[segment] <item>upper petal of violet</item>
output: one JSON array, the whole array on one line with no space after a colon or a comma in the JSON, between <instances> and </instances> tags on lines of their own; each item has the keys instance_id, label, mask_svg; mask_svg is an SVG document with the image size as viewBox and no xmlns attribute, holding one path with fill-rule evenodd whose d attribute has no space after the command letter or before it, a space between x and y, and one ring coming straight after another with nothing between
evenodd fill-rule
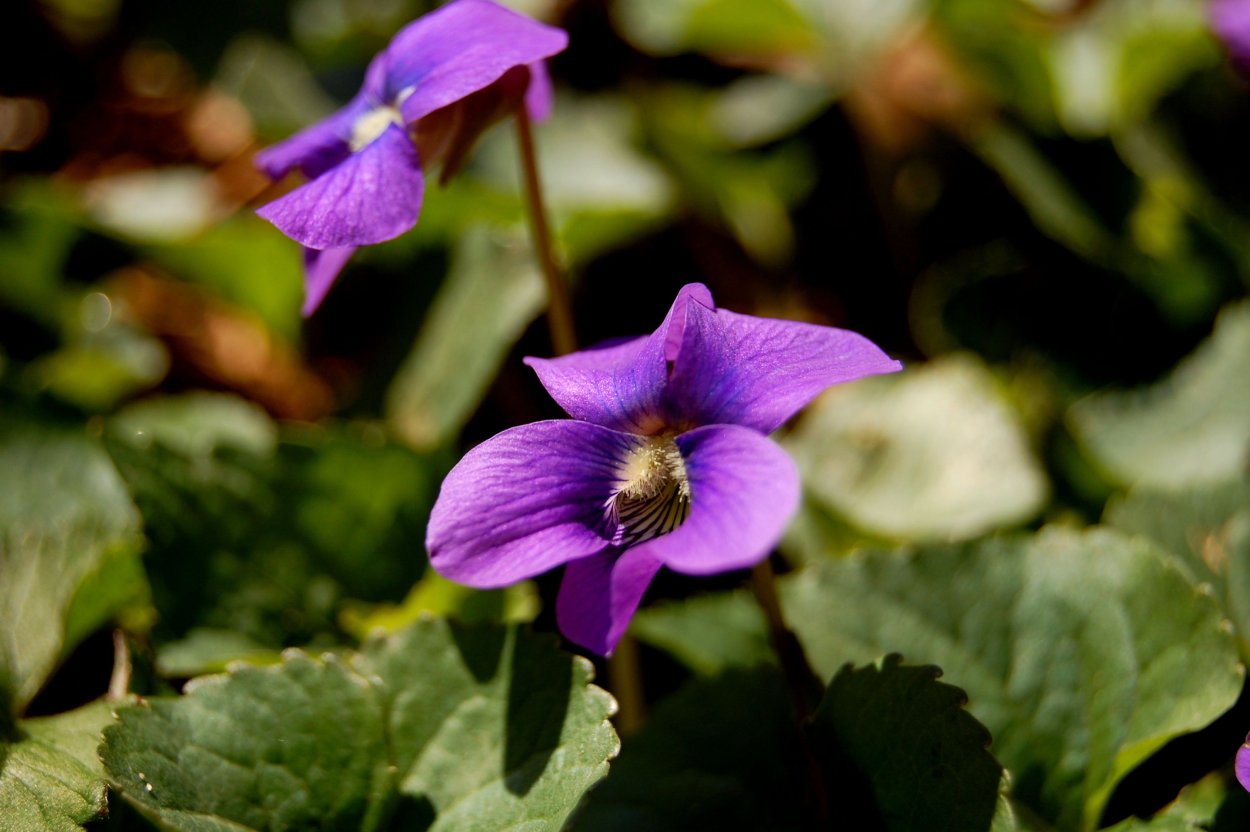
<instances>
[{"instance_id":1,"label":"upper petal of violet","mask_svg":"<svg viewBox=\"0 0 1250 832\"><path fill-rule=\"evenodd\" d=\"M258 213L288 236L312 249L333 249L373 244L394 238L415 225L421 208L424 184L416 149L403 127L393 123L367 146L350 155L339 165L293 191L259 209Z\"/></svg>"},{"instance_id":2,"label":"upper petal of violet","mask_svg":"<svg viewBox=\"0 0 1250 832\"><path fill-rule=\"evenodd\" d=\"M766 433L774 430L828 387L871 375L894 372L902 367L865 337L846 330L792 321L753 317L696 303L689 305L679 347L668 382L669 406L676 419L693 425L738 424Z\"/></svg>"},{"instance_id":3,"label":"upper petal of violet","mask_svg":"<svg viewBox=\"0 0 1250 832\"><path fill-rule=\"evenodd\" d=\"M536 63L561 51L567 46L567 33L518 14L489 0L454 0L446 5L414 21L398 33L387 48L387 93L392 100L409 91L400 104L405 122L411 124L423 116L490 85L512 68Z\"/></svg>"},{"instance_id":4,"label":"upper petal of violet","mask_svg":"<svg viewBox=\"0 0 1250 832\"><path fill-rule=\"evenodd\" d=\"M669 425L665 400L670 354L675 354L685 325L687 303L711 304L711 295L702 284L689 284L681 290L660 327L652 334L551 359L527 357L524 362L532 367L551 396L572 417L620 430L641 434L660 433Z\"/></svg>"},{"instance_id":5,"label":"upper petal of violet","mask_svg":"<svg viewBox=\"0 0 1250 832\"><path fill-rule=\"evenodd\" d=\"M601 552L606 548L605 507L619 484L621 461L640 439L584 422L560 420L533 423L509 429L470 450L445 478L426 530L431 565L447 578L476 587L499 587L536 575L561 564Z\"/></svg>"},{"instance_id":6,"label":"upper petal of violet","mask_svg":"<svg viewBox=\"0 0 1250 832\"><path fill-rule=\"evenodd\" d=\"M796 467L787 453L769 438L753 430L732 425L712 425L675 437L684 462L690 490L690 514L677 529L634 547L676 571L696 576L750 567L764 559L779 540L799 505L800 481Z\"/></svg>"}]
</instances>

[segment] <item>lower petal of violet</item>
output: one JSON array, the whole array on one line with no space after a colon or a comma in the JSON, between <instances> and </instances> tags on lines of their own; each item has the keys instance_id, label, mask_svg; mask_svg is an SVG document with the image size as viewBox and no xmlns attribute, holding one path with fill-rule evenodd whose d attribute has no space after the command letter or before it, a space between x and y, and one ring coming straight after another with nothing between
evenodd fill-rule
<instances>
[{"instance_id":1,"label":"lower petal of violet","mask_svg":"<svg viewBox=\"0 0 1250 832\"><path fill-rule=\"evenodd\" d=\"M303 316L308 317L317 309L340 273L355 251L355 246L325 250L303 249L303 256L305 275L305 300L301 311Z\"/></svg>"},{"instance_id":2,"label":"lower petal of violet","mask_svg":"<svg viewBox=\"0 0 1250 832\"><path fill-rule=\"evenodd\" d=\"M522 425L503 432L469 451L445 478L428 524L427 543L431 565L442 575L457 582L481 588L500 587L541 573L568 562L606 550L611 530L605 529L605 508L619 483L621 460L641 439L577 420L555 420Z\"/></svg>"},{"instance_id":3,"label":"lower petal of violet","mask_svg":"<svg viewBox=\"0 0 1250 832\"><path fill-rule=\"evenodd\" d=\"M639 547L620 553L605 553L574 561L566 567L557 600L557 619L560 630L569 640L600 655L610 655L624 633L650 582L662 564Z\"/></svg>"},{"instance_id":4,"label":"lower petal of violet","mask_svg":"<svg viewBox=\"0 0 1250 832\"><path fill-rule=\"evenodd\" d=\"M376 139L324 174L258 210L260 215L274 224L285 234L309 248L323 250L375 244L397 237L414 226L421 210L424 182L416 148L404 129L392 124Z\"/></svg>"},{"instance_id":5,"label":"lower petal of violet","mask_svg":"<svg viewBox=\"0 0 1250 832\"><path fill-rule=\"evenodd\" d=\"M676 437L684 461L690 489L690 511L684 523L671 532L638 545L635 549L680 573L703 575L751 567L765 558L780 539L799 504L800 480L793 462L780 445L752 430L730 425L712 425Z\"/></svg>"}]
</instances>

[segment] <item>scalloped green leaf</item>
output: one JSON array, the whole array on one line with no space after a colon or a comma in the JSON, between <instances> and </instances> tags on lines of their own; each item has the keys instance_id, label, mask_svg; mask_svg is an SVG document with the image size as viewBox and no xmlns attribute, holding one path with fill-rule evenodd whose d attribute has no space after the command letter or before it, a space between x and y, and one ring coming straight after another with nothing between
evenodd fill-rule
<instances>
[{"instance_id":1,"label":"scalloped green leaf","mask_svg":"<svg viewBox=\"0 0 1250 832\"><path fill-rule=\"evenodd\" d=\"M960 689L938 681L942 671L935 667L902 666L902 658L895 653L880 663L859 668L845 667L833 677L810 727L813 753L823 770L827 793L835 800L856 781L867 782L884 828L893 832L912 830L916 832L968 832L990 828L997 809L1002 768L989 753L990 733L964 709L968 696Z\"/></svg>"},{"instance_id":2,"label":"scalloped green leaf","mask_svg":"<svg viewBox=\"0 0 1250 832\"><path fill-rule=\"evenodd\" d=\"M463 626L443 621L426 621L395 635L376 638L365 645L357 669L380 682L387 706L389 734L399 775L399 790L405 799L429 806L435 818L430 830L560 830L587 789L607 774L608 763L620 746L608 719L617 706L606 692L592 685L593 667L587 660L558 651L552 638L523 636L516 628Z\"/></svg>"},{"instance_id":3,"label":"scalloped green leaf","mask_svg":"<svg viewBox=\"0 0 1250 832\"><path fill-rule=\"evenodd\" d=\"M1250 302L1227 306L1217 319L1214 332L1163 381L1141 390L1099 392L1075 403L1068 412L1068 422L1089 453L1112 478L1123 483L1170 490L1234 479L1245 472L1250 459Z\"/></svg>"},{"instance_id":4,"label":"scalloped green leaf","mask_svg":"<svg viewBox=\"0 0 1250 832\"><path fill-rule=\"evenodd\" d=\"M1172 737L1204 727L1236 702L1243 678L1234 639L1215 600L1152 542L1103 529L1081 532L1051 527L1038 535L897 551L868 551L840 560L821 563L782 584L786 612L818 671L826 674L846 661L865 661L892 651L941 666L949 680L969 692L971 710L993 733L995 754L1013 774L1013 794L1037 814L1065 829L1093 829L1116 782Z\"/></svg>"},{"instance_id":5,"label":"scalloped green leaf","mask_svg":"<svg viewBox=\"0 0 1250 832\"><path fill-rule=\"evenodd\" d=\"M119 722L107 729L101 752L110 783L146 816L173 829L279 829L323 825L334 828L376 829L394 783L387 755L383 708L379 692L334 655L319 660L293 650L281 665L270 668L242 667L230 675L202 677L187 685L187 695L178 699L154 698L119 712Z\"/></svg>"},{"instance_id":6,"label":"scalloped green leaf","mask_svg":"<svg viewBox=\"0 0 1250 832\"><path fill-rule=\"evenodd\" d=\"M767 832L827 828L814 781L819 780L824 805L847 827L921 832L990 830L998 806L1002 769L988 752L989 732L963 709L964 692L938 681L936 668L903 666L896 655L881 664L838 671L806 732L812 763L807 763L783 684L774 669L733 670L715 679L697 681L661 704L641 733L628 744L611 777L591 794L584 814L574 828L586 832L744 829Z\"/></svg>"},{"instance_id":7,"label":"scalloped green leaf","mask_svg":"<svg viewBox=\"0 0 1250 832\"><path fill-rule=\"evenodd\" d=\"M73 711L50 717L33 718L19 723L19 737L14 742L0 742L0 818L9 832L79 832L81 824L103 816L106 810L106 793L102 766L96 753L104 727L113 720L109 703L98 701Z\"/></svg>"},{"instance_id":8,"label":"scalloped green leaf","mask_svg":"<svg viewBox=\"0 0 1250 832\"><path fill-rule=\"evenodd\" d=\"M1029 446L1023 427L1005 402L987 368L973 356L953 356L894 375L868 379L828 391L813 406L785 443L800 465L809 495L867 531L895 539L962 539L1027 520L1039 512L1048 494L1048 483Z\"/></svg>"},{"instance_id":9,"label":"scalloped green leaf","mask_svg":"<svg viewBox=\"0 0 1250 832\"><path fill-rule=\"evenodd\" d=\"M103 449L81 430L44 427L7 419L0 420L0 469L8 486L0 489L0 699L9 699L7 711L20 714L74 643L143 591L141 572L129 569L130 586L111 586L89 605L74 602L107 563L123 563L140 551L139 516L118 474Z\"/></svg>"},{"instance_id":10,"label":"scalloped green leaf","mask_svg":"<svg viewBox=\"0 0 1250 832\"><path fill-rule=\"evenodd\" d=\"M619 743L607 719L615 706L610 696L592 685L590 663L555 649L554 641L496 627L462 627L429 619L395 635L371 640L359 654L315 658L290 650L280 665L263 668L238 666L231 673L194 680L180 699L154 699L122 711L118 724L107 729L101 753L111 785L145 815L166 828L178 830L231 830L289 828L559 830L589 787L604 776Z\"/></svg>"}]
</instances>

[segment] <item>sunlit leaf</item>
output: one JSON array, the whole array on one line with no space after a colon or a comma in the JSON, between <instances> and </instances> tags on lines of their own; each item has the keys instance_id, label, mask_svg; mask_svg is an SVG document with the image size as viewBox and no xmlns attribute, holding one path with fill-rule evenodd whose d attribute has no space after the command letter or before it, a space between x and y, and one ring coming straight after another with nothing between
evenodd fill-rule
<instances>
[{"instance_id":1,"label":"sunlit leaf","mask_svg":"<svg viewBox=\"0 0 1250 832\"><path fill-rule=\"evenodd\" d=\"M19 727L19 736L15 741L0 740L0 816L6 828L18 832L79 832L83 823L100 818L107 812L103 768L96 753L104 727L113 720L110 705L104 702L96 702L68 713L22 721Z\"/></svg>"},{"instance_id":2,"label":"sunlit leaf","mask_svg":"<svg viewBox=\"0 0 1250 832\"><path fill-rule=\"evenodd\" d=\"M1243 655L1250 656L1250 485L1238 481L1224 484L1174 492L1155 492L1145 489L1133 489L1128 495L1116 497L1108 504L1104 519L1107 524L1128 532L1149 536L1187 565L1196 580L1209 583L1237 631Z\"/></svg>"},{"instance_id":3,"label":"sunlit leaf","mask_svg":"<svg viewBox=\"0 0 1250 832\"><path fill-rule=\"evenodd\" d=\"M898 375L864 380L827 391L810 410L785 442L801 469L809 494L859 526L877 534L904 539L966 538L1029 519L1042 507L1048 492L1046 479L1030 448L1023 428L1004 400L988 370L973 357L958 356L907 369Z\"/></svg>"},{"instance_id":4,"label":"sunlit leaf","mask_svg":"<svg viewBox=\"0 0 1250 832\"><path fill-rule=\"evenodd\" d=\"M314 658L294 650L280 664L269 668L237 667L230 674L196 679L181 699L156 698L121 712L120 722L107 731L102 754L111 784L147 816L170 829L267 829L329 824L340 828L521 829L558 831L587 788L604 775L618 742L606 718L614 708L611 698L590 684L590 664L556 650L553 642L502 629L457 628L429 620L399 634L371 642L361 655Z\"/></svg>"}]
</instances>

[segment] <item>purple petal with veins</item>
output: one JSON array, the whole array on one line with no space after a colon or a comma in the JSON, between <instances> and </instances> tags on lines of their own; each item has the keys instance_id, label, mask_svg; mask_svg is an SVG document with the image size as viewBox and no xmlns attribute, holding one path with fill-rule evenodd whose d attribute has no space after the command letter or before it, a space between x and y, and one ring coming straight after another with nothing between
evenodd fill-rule
<instances>
[{"instance_id":1,"label":"purple petal with veins","mask_svg":"<svg viewBox=\"0 0 1250 832\"><path fill-rule=\"evenodd\" d=\"M402 127L392 123L372 142L323 175L261 208L257 212L285 234L312 249L331 249L373 244L394 238L411 228L417 221L423 197L424 183L415 147Z\"/></svg>"},{"instance_id":2,"label":"purple petal with veins","mask_svg":"<svg viewBox=\"0 0 1250 832\"><path fill-rule=\"evenodd\" d=\"M512 68L536 63L561 51L568 45L567 33L540 23L487 0L457 0L414 21L397 34L387 49L388 63L387 92L393 99L412 89L400 104L405 122L410 124L427 114L448 105L490 85Z\"/></svg>"},{"instance_id":3,"label":"purple petal with veins","mask_svg":"<svg viewBox=\"0 0 1250 832\"><path fill-rule=\"evenodd\" d=\"M662 565L659 561L647 554L643 547L637 547L620 554L601 554L573 561L566 567L557 599L557 622L562 633L570 640L600 655L610 655L623 635L649 584Z\"/></svg>"},{"instance_id":4,"label":"purple petal with veins","mask_svg":"<svg viewBox=\"0 0 1250 832\"><path fill-rule=\"evenodd\" d=\"M605 508L618 485L621 461L640 440L633 436L572 419L532 423L512 428L482 443L465 455L444 480L428 524L427 543L431 564L447 578L478 587L498 587L536 575L561 564L601 552L610 544L610 533L605 527Z\"/></svg>"}]
</instances>

